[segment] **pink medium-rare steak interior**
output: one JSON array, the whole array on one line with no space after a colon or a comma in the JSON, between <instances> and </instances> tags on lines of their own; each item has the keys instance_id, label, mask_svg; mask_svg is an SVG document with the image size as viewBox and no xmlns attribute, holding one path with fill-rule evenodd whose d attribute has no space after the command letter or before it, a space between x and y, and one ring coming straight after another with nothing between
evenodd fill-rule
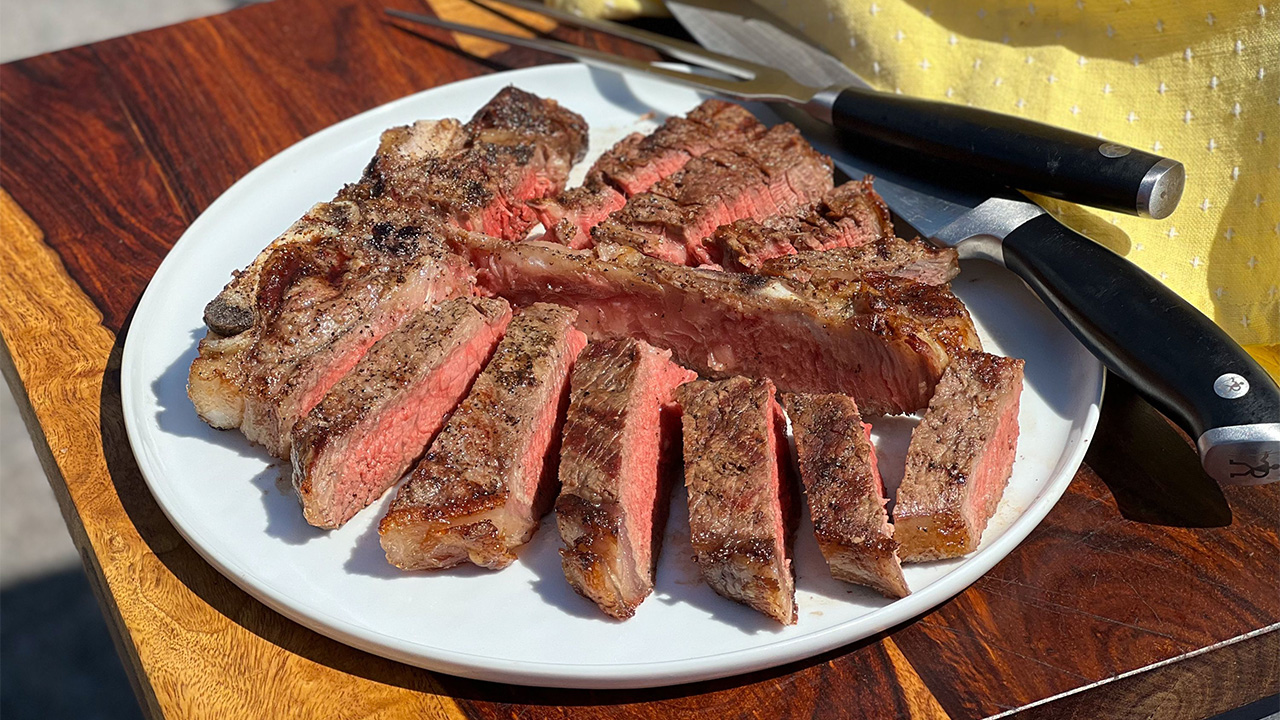
<instances>
[{"instance_id":1,"label":"pink medium-rare steak interior","mask_svg":"<svg viewBox=\"0 0 1280 720\"><path fill-rule=\"evenodd\" d=\"M529 202L547 232L544 240L560 242L576 249L591 245L590 229L623 206L628 198L648 190L657 182L682 169L688 161L712 149L750 140L764 133L764 127L741 106L710 98L683 117L671 116L649 135L633 133L609 149L592 165L582 186L565 191L556 197Z\"/></svg>"},{"instance_id":2,"label":"pink medium-rare steak interior","mask_svg":"<svg viewBox=\"0 0 1280 720\"><path fill-rule=\"evenodd\" d=\"M718 262L728 271L753 272L766 260L799 252L861 246L878 239L894 235L889 212L883 201L872 188L872 182L869 178L863 181L849 181L827 192L821 199L794 212L761 219L744 219L718 228L705 242L712 257L719 257Z\"/></svg>"},{"instance_id":3,"label":"pink medium-rare steak interior","mask_svg":"<svg viewBox=\"0 0 1280 720\"><path fill-rule=\"evenodd\" d=\"M838 579L871 587L889 597L904 597L909 593L897 555L897 546L885 507L887 501L876 465L875 451L869 436L870 426L863 424L854 400L844 395L789 394L783 398L792 427L801 479L804 484L816 538L833 576Z\"/></svg>"},{"instance_id":4,"label":"pink medium-rare steak interior","mask_svg":"<svg viewBox=\"0 0 1280 720\"><path fill-rule=\"evenodd\" d=\"M718 253L702 242L719 227L743 218L763 219L815 201L832 188L832 161L816 152L790 123L773 127L757 139L713 150L689 161L682 170L662 180L648 190L629 199L626 205L592 230L593 243L631 246L647 255L678 264L695 265L720 262Z\"/></svg>"},{"instance_id":5,"label":"pink medium-rare steak interior","mask_svg":"<svg viewBox=\"0 0 1280 720\"><path fill-rule=\"evenodd\" d=\"M337 528L388 490L415 462L486 363L511 318L510 306L500 299L470 298L446 301L436 307L420 309L395 330L378 341L353 369L294 427L292 448L293 482L308 522L322 528Z\"/></svg>"},{"instance_id":6,"label":"pink medium-rare steak interior","mask_svg":"<svg viewBox=\"0 0 1280 720\"><path fill-rule=\"evenodd\" d=\"M751 270L757 274L775 277L784 277L803 282L816 283L863 281L876 274L928 285L944 285L959 274L958 256L954 248L937 248L919 239L909 240L888 236L854 247L836 248L819 252L806 251L767 259Z\"/></svg>"},{"instance_id":7,"label":"pink medium-rare steak interior","mask_svg":"<svg viewBox=\"0 0 1280 720\"><path fill-rule=\"evenodd\" d=\"M568 396L568 379L572 364L587 340L573 325L575 311L555 305L535 304L518 313L468 394L403 485L380 527L381 543L391 563L404 569L446 568L466 561L497 570L515 560L514 550L528 541L556 496L557 440Z\"/></svg>"},{"instance_id":8,"label":"pink medium-rare steak interior","mask_svg":"<svg viewBox=\"0 0 1280 720\"><path fill-rule=\"evenodd\" d=\"M663 419L673 411L673 389L697 376L670 361L670 351L660 350L638 340L621 339L593 343L578 357L572 377L569 409L564 428L560 460L561 492L556 504L557 522L565 546L561 551L565 576L576 591L594 602L606 613L621 620L630 617L652 589L654 569L669 499L673 443L679 429Z\"/></svg>"},{"instance_id":9,"label":"pink medium-rare steak interior","mask_svg":"<svg viewBox=\"0 0 1280 720\"><path fill-rule=\"evenodd\" d=\"M946 288L921 285L890 278L820 287L789 280L689 268L659 261L623 248L598 247L591 251L574 251L544 243L506 244L462 233L453 236L473 260L482 289L521 305L542 301L569 305L579 311L578 326L594 339L633 337L672 351L674 360L708 378L738 375L771 379L786 391L851 393L867 414L911 412L924 407L953 349L981 347L966 309Z\"/></svg>"},{"instance_id":10,"label":"pink medium-rare steak interior","mask_svg":"<svg viewBox=\"0 0 1280 720\"><path fill-rule=\"evenodd\" d=\"M900 555L904 561L921 561L961 556L977 549L988 521L997 508L1012 469L1017 445L1019 407L1024 361L977 352L956 354L943 376L919 426L914 430L908 451L906 471L897 496L894 514L896 537L901 544Z\"/></svg>"},{"instance_id":11,"label":"pink medium-rare steak interior","mask_svg":"<svg viewBox=\"0 0 1280 720\"><path fill-rule=\"evenodd\" d=\"M696 381L683 385L675 392L683 410L683 434L685 482L688 493L690 533L695 557L704 579L718 594L749 606L783 624L796 623L791 543L797 517L793 484L785 472L786 454L784 422L772 382L736 377L721 381Z\"/></svg>"}]
</instances>

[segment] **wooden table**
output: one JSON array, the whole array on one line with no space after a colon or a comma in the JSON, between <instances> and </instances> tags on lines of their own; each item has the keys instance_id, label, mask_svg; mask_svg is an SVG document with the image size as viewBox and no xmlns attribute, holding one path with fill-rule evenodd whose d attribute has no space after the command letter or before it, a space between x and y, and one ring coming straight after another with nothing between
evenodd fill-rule
<instances>
[{"instance_id":1,"label":"wooden table","mask_svg":"<svg viewBox=\"0 0 1280 720\"><path fill-rule=\"evenodd\" d=\"M119 388L120 354L135 303L166 252L196 216L234 181L288 145L346 117L419 90L495 70L553 61L546 56L476 42L467 48L490 57L476 60L441 34L429 42L383 22L383 5L423 10L411 0L279 0L218 16L8 64L0 68L0 185L0 331L4 339L3 371L16 396L140 700L150 715L176 718L383 717L491 718L741 716L764 718L970 718L1012 711L1046 717L1202 717L1280 691L1280 537L1280 485L1219 490L1214 485L1177 486L1128 466L1134 452L1152 452L1132 430L1131 405L1111 396L1089 463L1108 477L1109 487L1086 465L1063 499L1027 541L972 587L931 612L879 636L791 666L720 681L646 691L558 691L489 684L438 675L350 649L282 618L222 578L181 539L149 495L125 439ZM1178 443L1153 450L1168 463L1195 462L1187 446ZM454 17L470 12L460 0L431 0L434 10ZM565 31L569 38L611 48L610 41Z\"/></svg>"}]
</instances>

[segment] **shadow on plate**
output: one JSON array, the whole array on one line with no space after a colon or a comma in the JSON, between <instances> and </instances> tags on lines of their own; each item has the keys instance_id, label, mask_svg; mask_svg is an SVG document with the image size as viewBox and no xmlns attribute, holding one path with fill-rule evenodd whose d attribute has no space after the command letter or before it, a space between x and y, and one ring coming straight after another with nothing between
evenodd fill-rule
<instances>
[{"instance_id":1,"label":"shadow on plate","mask_svg":"<svg viewBox=\"0 0 1280 720\"><path fill-rule=\"evenodd\" d=\"M290 478L291 469L287 463L282 461L269 466L249 481L260 489L267 521L265 532L270 537L278 539L290 545L301 545L327 535L327 531L313 526L306 522L298 499L293 489Z\"/></svg>"}]
</instances>

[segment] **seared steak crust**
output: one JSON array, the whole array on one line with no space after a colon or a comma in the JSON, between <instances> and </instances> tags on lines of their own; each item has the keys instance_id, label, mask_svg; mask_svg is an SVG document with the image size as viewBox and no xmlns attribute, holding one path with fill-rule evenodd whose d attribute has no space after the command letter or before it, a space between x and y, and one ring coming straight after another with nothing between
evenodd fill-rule
<instances>
[{"instance_id":1,"label":"seared steak crust","mask_svg":"<svg viewBox=\"0 0 1280 720\"><path fill-rule=\"evenodd\" d=\"M943 375L920 425L914 430L908 450L906 472L898 492L894 515L897 540L901 543L900 554L904 561L920 561L956 557L976 550L987 523L996 510L1008 480L1015 457L1018 432L1018 416L1024 361L980 352L957 353Z\"/></svg>"},{"instance_id":2,"label":"seared steak crust","mask_svg":"<svg viewBox=\"0 0 1280 720\"><path fill-rule=\"evenodd\" d=\"M876 467L875 452L853 399L844 395L829 394L823 395L787 394L783 399L792 428L800 471L818 544L834 578L871 587L891 598L905 597L909 593L897 555L897 546L885 507L884 489Z\"/></svg>"},{"instance_id":3,"label":"seared steak crust","mask_svg":"<svg viewBox=\"0 0 1280 720\"><path fill-rule=\"evenodd\" d=\"M446 568L466 561L495 570L508 566L515 558L514 550L528 541L555 498L557 447L571 366L587 339L571 325L576 314L568 308L537 303L517 315L483 371L399 493L379 528L382 545L391 563L404 569Z\"/></svg>"},{"instance_id":4,"label":"seared steak crust","mask_svg":"<svg viewBox=\"0 0 1280 720\"><path fill-rule=\"evenodd\" d=\"M359 360L372 345L416 309L470 290L469 272L462 261L447 250L429 219L411 212L373 222L348 203L349 214L337 215L331 207L298 223L316 223L307 236L278 246L261 265L255 290L254 321L250 329L228 337L211 332L201 342L189 376L189 394L200 416L216 428L240 428L251 441L264 445L274 456L288 457L291 429Z\"/></svg>"},{"instance_id":5,"label":"seared steak crust","mask_svg":"<svg viewBox=\"0 0 1280 720\"><path fill-rule=\"evenodd\" d=\"M682 386L675 391L683 410L683 433L685 482L688 493L690 535L696 561L706 582L720 595L747 605L783 624L795 624L794 575L791 559L791 542L796 520L795 488L786 474L786 440L772 382L738 377L716 382L699 380Z\"/></svg>"},{"instance_id":6,"label":"seared steak crust","mask_svg":"<svg viewBox=\"0 0 1280 720\"><path fill-rule=\"evenodd\" d=\"M247 437L278 457L288 457L290 428L353 366L371 345L417 307L470 291L470 270L439 243L441 220L511 238L522 237L534 220L522 201L558 191L585 147L585 126L579 117L552 102L509 87L498 94L465 126L453 120L425 121L387 131L360 182L344 188L333 202L318 205L277 239L206 308L205 317L210 330L190 371L189 393L199 415L216 428L241 428Z\"/></svg>"},{"instance_id":7,"label":"seared steak crust","mask_svg":"<svg viewBox=\"0 0 1280 720\"><path fill-rule=\"evenodd\" d=\"M578 358L572 375L569 408L563 434L560 461L561 493L556 503L557 523L565 546L561 551L564 574L576 591L595 602L604 612L618 619L628 619L651 590L669 501L671 456L679 429L670 422L676 414L672 396L677 385L694 379L697 375L670 362L670 353L636 340L622 339L590 344Z\"/></svg>"},{"instance_id":8,"label":"seared steak crust","mask_svg":"<svg viewBox=\"0 0 1280 720\"><path fill-rule=\"evenodd\" d=\"M711 151L689 161L682 170L656 183L650 190L630 198L626 205L592 230L593 243L631 246L650 256L675 263L694 265L719 262L718 254L702 241L720 226L744 218L762 219L789 211L816 200L832 188L832 160L817 153L790 123L773 127L756 139Z\"/></svg>"},{"instance_id":9,"label":"seared steak crust","mask_svg":"<svg viewBox=\"0 0 1280 720\"><path fill-rule=\"evenodd\" d=\"M624 248L602 246L590 251L575 251L544 243L507 244L464 233L454 233L455 241L467 249L483 289L521 305L542 301L565 304L579 310L578 326L594 339L632 337L672 350L674 360L706 377L744 376L773 379L783 390L798 392L837 392L853 395L866 414L903 413L924 407L953 350L980 347L972 322L962 303L948 289L879 276L856 282L831 282L818 285L784 279L689 268L656 260Z\"/></svg>"},{"instance_id":10,"label":"seared steak crust","mask_svg":"<svg viewBox=\"0 0 1280 720\"><path fill-rule=\"evenodd\" d=\"M958 256L954 248L939 248L918 239L910 241L888 235L856 247L837 248L819 252L803 252L779 256L763 261L753 271L761 275L789 278L803 282L858 281L879 274L930 285L943 285L959 274Z\"/></svg>"},{"instance_id":11,"label":"seared steak crust","mask_svg":"<svg viewBox=\"0 0 1280 720\"><path fill-rule=\"evenodd\" d=\"M292 430L293 483L308 522L321 528L337 528L391 487L414 463L485 364L511 318L510 306L500 299L473 298L452 300L417 311L395 330L379 340L361 360Z\"/></svg>"},{"instance_id":12,"label":"seared steak crust","mask_svg":"<svg viewBox=\"0 0 1280 720\"><path fill-rule=\"evenodd\" d=\"M634 133L613 146L594 163L581 186L566 191L557 197L530 201L532 207L547 231L544 239L580 248L591 245L590 229L614 211L620 209L630 197L646 191L660 180L682 169L689 160L712 149L752 140L765 132L764 127L742 106L709 98L684 117L672 116L649 135Z\"/></svg>"},{"instance_id":13,"label":"seared steak crust","mask_svg":"<svg viewBox=\"0 0 1280 720\"><path fill-rule=\"evenodd\" d=\"M826 193L822 199L792 214L777 215L763 220L745 219L720 227L706 242L710 254L728 271L753 272L766 260L799 252L858 246L894 235L888 208L872 187L871 177L861 181L850 181Z\"/></svg>"}]
</instances>

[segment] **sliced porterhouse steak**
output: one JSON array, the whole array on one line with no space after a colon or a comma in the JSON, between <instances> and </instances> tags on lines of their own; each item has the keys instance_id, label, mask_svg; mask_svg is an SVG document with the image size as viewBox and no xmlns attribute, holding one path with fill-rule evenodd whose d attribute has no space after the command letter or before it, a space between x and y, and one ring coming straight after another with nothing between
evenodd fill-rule
<instances>
[{"instance_id":1,"label":"sliced porterhouse steak","mask_svg":"<svg viewBox=\"0 0 1280 720\"><path fill-rule=\"evenodd\" d=\"M227 337L211 332L199 343L199 355L191 365L188 390L199 416L216 428L240 428L249 440L264 445L273 456L289 457L291 429L360 359L372 345L416 310L457 294L469 294L471 280L464 262L446 249L430 219L408 213L394 223L387 220L370 223L355 210L336 234L318 232L307 240L283 244L272 253L260 270L251 329Z\"/></svg>"},{"instance_id":2,"label":"sliced porterhouse steak","mask_svg":"<svg viewBox=\"0 0 1280 720\"><path fill-rule=\"evenodd\" d=\"M375 342L416 308L468 290L470 272L441 248L434 227L443 218L464 227L484 228L512 238L521 237L533 220L522 200L558 191L585 144L585 126L579 117L554 104L510 87L497 95L465 126L453 120L426 121L387 131L361 181L342 190L334 202L317 205L239 274L205 310L210 331L191 370L189 392L200 416L217 428L239 428L278 457L288 457L290 429Z\"/></svg>"},{"instance_id":3,"label":"sliced porterhouse steak","mask_svg":"<svg viewBox=\"0 0 1280 720\"><path fill-rule=\"evenodd\" d=\"M709 254L728 271L753 272L766 260L799 252L861 246L878 239L894 236L888 208L872 187L872 179L861 181L850 181L833 189L816 202L802 208L799 212L774 216L763 220L745 219L720 227L706 242Z\"/></svg>"},{"instance_id":4,"label":"sliced porterhouse steak","mask_svg":"<svg viewBox=\"0 0 1280 720\"><path fill-rule=\"evenodd\" d=\"M977 549L985 527L999 504L1014 463L1019 428L1018 418L1024 361L977 352L956 354L943 376L921 422L914 431L908 450L906 472L895 501L894 520L903 561L922 561L961 556Z\"/></svg>"},{"instance_id":5,"label":"sliced porterhouse steak","mask_svg":"<svg viewBox=\"0 0 1280 720\"><path fill-rule=\"evenodd\" d=\"M454 241L465 245L478 274L481 289L522 305L540 301L561 303L579 310L578 326L594 339L632 337L672 350L675 361L708 377L746 376L771 379L782 389L795 392L838 392L852 395L867 415L910 412L924 407L953 350L981 347L965 306L946 289L879 276L866 281L818 286L785 279L689 268L656 260L624 248L604 246L578 252L546 243L504 243L465 233L453 233Z\"/></svg>"},{"instance_id":6,"label":"sliced porterhouse steak","mask_svg":"<svg viewBox=\"0 0 1280 720\"><path fill-rule=\"evenodd\" d=\"M682 170L656 183L651 189L630 199L626 205L592 230L593 243L631 246L650 256L676 263L697 265L718 262L704 240L720 226L743 218L762 219L814 202L832 188L832 167L830 159L817 153L790 123L773 127L757 139L708 152L688 162Z\"/></svg>"},{"instance_id":7,"label":"sliced porterhouse steak","mask_svg":"<svg viewBox=\"0 0 1280 720\"><path fill-rule=\"evenodd\" d=\"M554 305L536 304L517 314L484 370L398 494L380 527L381 543L391 563L404 569L446 568L467 561L492 569L506 568L515 558L514 550L528 541L556 497L559 430L568 398L568 379L574 360L587 342L582 333L573 328L574 311Z\"/></svg>"},{"instance_id":8,"label":"sliced porterhouse steak","mask_svg":"<svg viewBox=\"0 0 1280 720\"><path fill-rule=\"evenodd\" d=\"M765 132L765 127L741 106L710 98L684 116L672 116L649 135L633 133L605 152L593 165L581 186L568 190L556 197L533 201L529 203L547 231L544 240L560 242L576 249L591 245L590 229L623 206L627 199L645 191L662 179L682 169L689 160L715 148L720 148L757 138Z\"/></svg>"},{"instance_id":9,"label":"sliced porterhouse steak","mask_svg":"<svg viewBox=\"0 0 1280 720\"><path fill-rule=\"evenodd\" d=\"M555 505L558 528L566 547L561 551L564 574L576 591L595 602L605 613L619 619L629 618L651 590L668 507L672 464L670 457L678 439L678 411L673 402L674 388L697 377L694 373L671 362L669 352L629 338L592 343L578 358L571 379L570 403L562 437L560 461L561 493Z\"/></svg>"},{"instance_id":10,"label":"sliced porterhouse steak","mask_svg":"<svg viewBox=\"0 0 1280 720\"><path fill-rule=\"evenodd\" d=\"M764 261L751 271L761 275L788 278L803 282L860 281L876 273L930 285L944 285L959 273L958 256L954 248L940 248L918 239L910 240L889 236L880 238L856 247L839 248L818 252L807 251L775 257Z\"/></svg>"},{"instance_id":11,"label":"sliced porterhouse steak","mask_svg":"<svg viewBox=\"0 0 1280 720\"><path fill-rule=\"evenodd\" d=\"M511 319L511 307L503 300L486 298L459 298L417 311L392 332L380 339L351 371L295 427L292 434L293 483L308 522L321 528L336 528L385 493L412 466L465 393L490 356Z\"/></svg>"},{"instance_id":12,"label":"sliced porterhouse steak","mask_svg":"<svg viewBox=\"0 0 1280 720\"><path fill-rule=\"evenodd\" d=\"M685 482L688 493L690 536L696 561L706 582L720 595L745 604L787 625L796 623L791 543L798 512L795 487L787 471L787 448L783 417L771 381L737 377L721 381L696 381L677 388L677 397L683 410L683 434Z\"/></svg>"},{"instance_id":13,"label":"sliced porterhouse steak","mask_svg":"<svg viewBox=\"0 0 1280 720\"><path fill-rule=\"evenodd\" d=\"M875 451L869 439L870 426L863 423L854 400L846 395L828 394L823 395L789 394L783 398L792 427L800 473L804 485L818 545L834 577L844 581L869 586L889 597L900 598L909 594L897 554L897 544L885 507L884 487L877 469Z\"/></svg>"}]
</instances>

